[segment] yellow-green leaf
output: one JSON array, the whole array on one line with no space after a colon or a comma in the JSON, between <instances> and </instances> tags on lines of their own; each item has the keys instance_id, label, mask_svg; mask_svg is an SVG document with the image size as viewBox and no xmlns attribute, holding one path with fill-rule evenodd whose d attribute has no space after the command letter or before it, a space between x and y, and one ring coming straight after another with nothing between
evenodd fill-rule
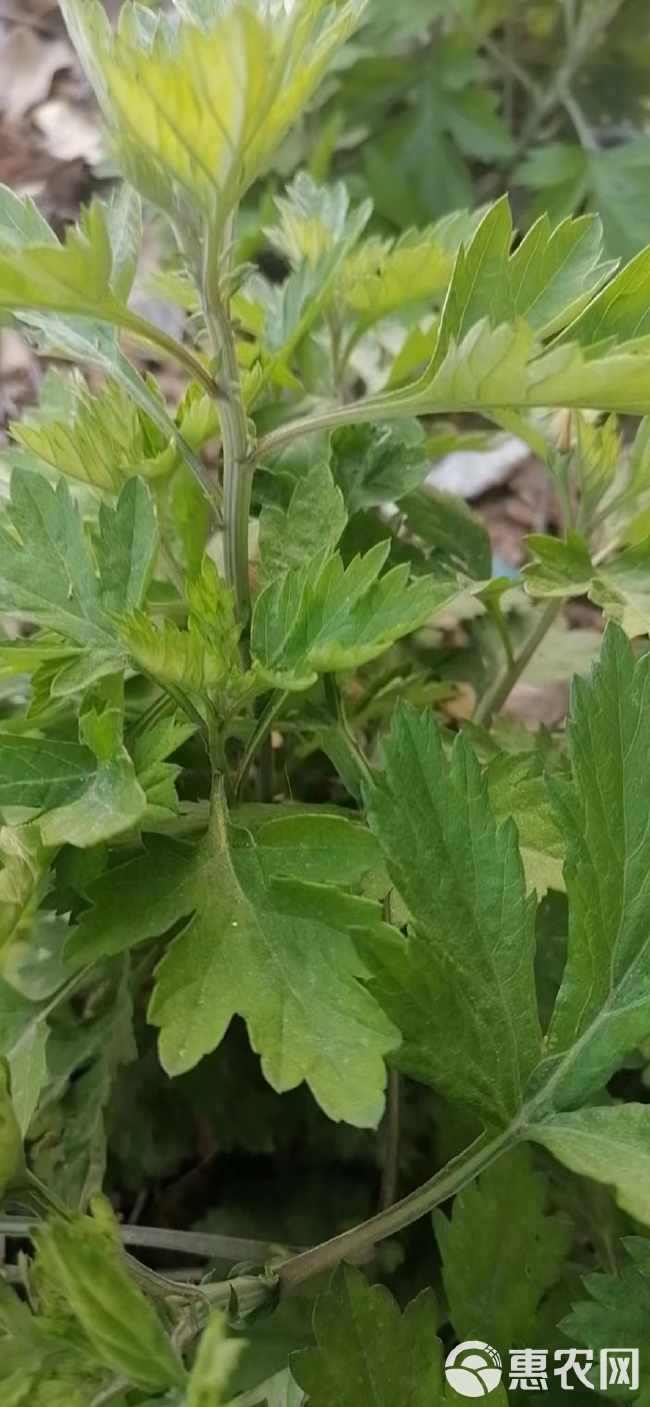
<instances>
[{"instance_id":1,"label":"yellow-green leaf","mask_svg":"<svg viewBox=\"0 0 650 1407\"><path fill-rule=\"evenodd\" d=\"M298 0L289 13L238 1L199 23L186 16L173 26L166 15L143 14L135 4L124 5L114 33L98 0L65 0L63 11L69 32L94 88L108 124L113 149L127 177L142 194L198 232L202 215L225 217L259 173L316 87L333 54L357 24L366 0L348 0L341 5L322 0Z\"/></svg>"}]
</instances>

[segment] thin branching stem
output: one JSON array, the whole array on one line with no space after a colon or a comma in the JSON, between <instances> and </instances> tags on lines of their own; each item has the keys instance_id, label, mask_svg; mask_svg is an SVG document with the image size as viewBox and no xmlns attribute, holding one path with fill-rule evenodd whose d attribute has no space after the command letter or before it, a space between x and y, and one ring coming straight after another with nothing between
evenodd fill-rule
<instances>
[{"instance_id":1,"label":"thin branching stem","mask_svg":"<svg viewBox=\"0 0 650 1407\"><path fill-rule=\"evenodd\" d=\"M227 392L218 385L209 371L191 350L144 318L128 310L121 317L119 325L137 340L155 348L174 360L180 365L197 381L201 384L208 394L218 399L220 404L226 399Z\"/></svg>"},{"instance_id":2,"label":"thin branching stem","mask_svg":"<svg viewBox=\"0 0 650 1407\"><path fill-rule=\"evenodd\" d=\"M474 721L477 725L489 726L495 714L499 712L507 700L514 686L532 659L542 641L555 621L563 605L564 597L552 599L539 615L533 627L518 653L510 660L506 659L505 665L479 702L474 715Z\"/></svg>"},{"instance_id":3,"label":"thin branching stem","mask_svg":"<svg viewBox=\"0 0 650 1407\"><path fill-rule=\"evenodd\" d=\"M332 1269L343 1260L356 1258L384 1239L393 1236L453 1196L506 1151L520 1141L521 1134L517 1126L513 1126L496 1136L485 1134L426 1183L397 1203L381 1211L377 1215L327 1242L288 1260L279 1269L280 1290L287 1291L315 1276Z\"/></svg>"},{"instance_id":4,"label":"thin branching stem","mask_svg":"<svg viewBox=\"0 0 650 1407\"><path fill-rule=\"evenodd\" d=\"M277 691L271 696L255 724L246 745L235 779L234 789L236 798L240 797L243 790L253 761L260 747L268 736L278 716L287 702L289 696L286 691Z\"/></svg>"},{"instance_id":5,"label":"thin branching stem","mask_svg":"<svg viewBox=\"0 0 650 1407\"><path fill-rule=\"evenodd\" d=\"M219 359L227 397L219 402L219 415L222 435L223 481L224 559L226 579L234 593L237 618L244 623L248 617L250 596L248 553L248 532L253 468L249 460L247 420L238 365L235 334L229 314L224 288L229 272L229 253L216 246L210 235L206 233L202 290L203 309L207 328L215 357ZM225 235L230 243L230 232Z\"/></svg>"},{"instance_id":6,"label":"thin branching stem","mask_svg":"<svg viewBox=\"0 0 650 1407\"><path fill-rule=\"evenodd\" d=\"M329 674L324 676L324 682L325 694L328 706L336 722L337 729L340 738L355 764L363 782L371 785L374 779L372 768L359 743L352 726L348 718L342 693L334 676Z\"/></svg>"}]
</instances>

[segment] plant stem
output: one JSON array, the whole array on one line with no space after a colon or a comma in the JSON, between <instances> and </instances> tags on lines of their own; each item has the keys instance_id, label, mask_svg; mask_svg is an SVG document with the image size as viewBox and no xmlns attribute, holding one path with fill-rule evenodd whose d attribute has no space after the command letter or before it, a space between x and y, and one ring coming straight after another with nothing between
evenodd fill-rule
<instances>
[{"instance_id":1,"label":"plant stem","mask_svg":"<svg viewBox=\"0 0 650 1407\"><path fill-rule=\"evenodd\" d=\"M244 623L248 615L250 592L248 570L248 534L253 466L248 457L248 439L247 420L237 359L235 334L222 293L221 281L227 260L221 251L215 247L210 236L206 234L203 279L203 301L206 324L215 356L220 358L228 398L219 401L219 415L222 435L223 477L224 554L226 580L234 593L237 618Z\"/></svg>"},{"instance_id":2,"label":"plant stem","mask_svg":"<svg viewBox=\"0 0 650 1407\"><path fill-rule=\"evenodd\" d=\"M124 1245L169 1251L211 1259L222 1259L234 1262L243 1261L266 1263L275 1248L270 1243L234 1236L218 1235L165 1228L123 1224L119 1227L121 1239ZM0 1218L0 1234L13 1238L25 1238L30 1236L33 1228L38 1225L38 1221L31 1217L7 1216Z\"/></svg>"},{"instance_id":3,"label":"plant stem","mask_svg":"<svg viewBox=\"0 0 650 1407\"><path fill-rule=\"evenodd\" d=\"M235 779L234 787L235 797L239 798L243 789L253 760L258 749L268 735L274 722L284 706L289 696L287 691L277 691L273 693L254 726L246 745Z\"/></svg>"},{"instance_id":4,"label":"plant stem","mask_svg":"<svg viewBox=\"0 0 650 1407\"><path fill-rule=\"evenodd\" d=\"M127 1379L117 1378L105 1388L101 1389L99 1393L93 1397L90 1403L90 1407L108 1407L109 1404L120 1399L124 1400L124 1395L129 1389L130 1384Z\"/></svg>"},{"instance_id":5,"label":"plant stem","mask_svg":"<svg viewBox=\"0 0 650 1407\"><path fill-rule=\"evenodd\" d=\"M174 711L175 704L162 689L144 711L136 717L126 730L128 743L131 747L136 740L149 730L161 717Z\"/></svg>"},{"instance_id":6,"label":"plant stem","mask_svg":"<svg viewBox=\"0 0 650 1407\"><path fill-rule=\"evenodd\" d=\"M593 153L598 152L599 145L580 105L572 93L568 90L560 96L562 103L573 125L583 150Z\"/></svg>"},{"instance_id":7,"label":"plant stem","mask_svg":"<svg viewBox=\"0 0 650 1407\"><path fill-rule=\"evenodd\" d=\"M146 675L155 686L163 690L177 707L194 723L207 745L209 744L209 731L206 721L183 689L170 681L157 676L141 666L141 672Z\"/></svg>"},{"instance_id":8,"label":"plant stem","mask_svg":"<svg viewBox=\"0 0 650 1407\"><path fill-rule=\"evenodd\" d=\"M358 1256L382 1240L394 1235L454 1195L507 1150L520 1141L521 1133L519 1125L514 1125L496 1136L485 1134L431 1179L408 1196L367 1221L316 1247L286 1261L279 1271L280 1291L287 1291L317 1275L334 1268L342 1260Z\"/></svg>"},{"instance_id":9,"label":"plant stem","mask_svg":"<svg viewBox=\"0 0 650 1407\"><path fill-rule=\"evenodd\" d=\"M270 452L275 452L295 440L323 430L328 430L352 423L372 419L372 412L367 408L366 399L344 405L333 405L287 422L261 438L254 447L249 457L249 463L255 464Z\"/></svg>"},{"instance_id":10,"label":"plant stem","mask_svg":"<svg viewBox=\"0 0 650 1407\"><path fill-rule=\"evenodd\" d=\"M326 699L331 712L335 719L339 735L345 746L346 750L352 757L362 779L367 784L372 784L374 780L372 769L357 740L347 715L342 694L334 676L328 673L323 679Z\"/></svg>"},{"instance_id":11,"label":"plant stem","mask_svg":"<svg viewBox=\"0 0 650 1407\"><path fill-rule=\"evenodd\" d=\"M549 602L540 615L520 650L511 661L507 661L491 686L479 702L474 715L474 723L488 727L494 715L502 708L515 684L522 674L557 617L563 605L564 598L554 598Z\"/></svg>"},{"instance_id":12,"label":"plant stem","mask_svg":"<svg viewBox=\"0 0 650 1407\"><path fill-rule=\"evenodd\" d=\"M137 339L160 350L184 367L204 388L208 394L219 400L220 406L225 398L224 391L219 387L210 373L188 348L144 318L130 311L124 311L118 324Z\"/></svg>"},{"instance_id":13,"label":"plant stem","mask_svg":"<svg viewBox=\"0 0 650 1407\"><path fill-rule=\"evenodd\" d=\"M525 70L516 60L511 48L512 16L506 22L508 33L505 47L501 48L491 37L487 32L480 37L480 45L491 58L495 64L507 78L514 79L533 98L537 98L537 89L534 81ZM511 117L510 102L506 99L505 104L507 115ZM469 25L464 27L469 31Z\"/></svg>"},{"instance_id":14,"label":"plant stem","mask_svg":"<svg viewBox=\"0 0 650 1407\"><path fill-rule=\"evenodd\" d=\"M503 643L507 662L510 666L514 666L514 655L511 637L502 610L500 600L492 600L488 599L485 603L487 611L493 622L498 632Z\"/></svg>"}]
</instances>

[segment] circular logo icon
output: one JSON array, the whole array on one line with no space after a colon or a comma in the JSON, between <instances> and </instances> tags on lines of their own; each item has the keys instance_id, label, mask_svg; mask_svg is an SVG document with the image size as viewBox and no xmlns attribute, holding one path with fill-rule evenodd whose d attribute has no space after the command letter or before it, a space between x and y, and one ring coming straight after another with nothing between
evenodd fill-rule
<instances>
[{"instance_id":1,"label":"circular logo icon","mask_svg":"<svg viewBox=\"0 0 650 1407\"><path fill-rule=\"evenodd\" d=\"M468 1397L479 1397L490 1393L501 1383L502 1369L500 1356L496 1350L482 1341L465 1341L452 1350L447 1357L445 1364L445 1375L448 1382L459 1394Z\"/></svg>"}]
</instances>

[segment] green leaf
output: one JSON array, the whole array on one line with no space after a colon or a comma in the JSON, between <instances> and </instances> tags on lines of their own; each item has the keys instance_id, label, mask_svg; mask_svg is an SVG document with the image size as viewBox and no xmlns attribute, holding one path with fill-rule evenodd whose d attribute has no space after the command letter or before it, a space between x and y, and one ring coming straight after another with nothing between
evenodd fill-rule
<instances>
[{"instance_id":1,"label":"green leaf","mask_svg":"<svg viewBox=\"0 0 650 1407\"><path fill-rule=\"evenodd\" d=\"M66 1206L76 1209L85 1208L91 1195L101 1188L105 1172L107 1155L106 1114L119 1067L134 1060L137 1055L133 1034L128 964L122 960L112 967L105 967L101 974L101 985L92 991L92 1004L76 1019L73 1011L63 1020L60 1014L50 1033L47 1054L49 1079L31 1133L30 1155L34 1170L41 1180ZM31 1019L32 1028L40 1021L37 1007ZM17 1047L15 1043L9 1055L13 1066Z\"/></svg>"},{"instance_id":2,"label":"green leaf","mask_svg":"<svg viewBox=\"0 0 650 1407\"><path fill-rule=\"evenodd\" d=\"M0 240L4 246L19 249L26 247L50 244L56 248L57 242L55 234L30 197L19 198L10 187L0 183Z\"/></svg>"},{"instance_id":3,"label":"green leaf","mask_svg":"<svg viewBox=\"0 0 650 1407\"><path fill-rule=\"evenodd\" d=\"M173 28L165 16L149 15L143 25L136 5L127 5L113 34L100 5L92 0L66 0L64 12L67 27L107 120L113 151L127 179L148 199L184 222L184 229L198 237L202 215L218 214L222 222L258 175L313 92L335 52L355 27L363 8L362 0L322 5L302 0L291 13L266 11L241 3L211 12L207 23L193 23L185 17Z\"/></svg>"},{"instance_id":4,"label":"green leaf","mask_svg":"<svg viewBox=\"0 0 650 1407\"><path fill-rule=\"evenodd\" d=\"M297 479L286 513L276 504L265 506L260 517L259 532L259 546L261 561L260 579L263 586L290 568L298 568L311 561L315 554L334 549L346 525L347 517L343 496L326 463L316 463L304 478Z\"/></svg>"},{"instance_id":5,"label":"green leaf","mask_svg":"<svg viewBox=\"0 0 650 1407\"><path fill-rule=\"evenodd\" d=\"M650 248L641 252L612 279L606 285L586 306L581 313L569 326L563 334L562 341L579 343L583 348L602 347L615 340L620 343L642 339L650 329L650 316L646 296L650 278Z\"/></svg>"},{"instance_id":6,"label":"green leaf","mask_svg":"<svg viewBox=\"0 0 650 1407\"><path fill-rule=\"evenodd\" d=\"M647 634L650 627L650 537L627 549L611 561L596 568L589 592L590 599L602 608L606 617L622 627L630 638Z\"/></svg>"},{"instance_id":7,"label":"green leaf","mask_svg":"<svg viewBox=\"0 0 650 1407\"><path fill-rule=\"evenodd\" d=\"M8 1192L20 1186L25 1179L26 1172L21 1133L12 1101L10 1087L8 1063L4 1057L0 1057L0 1203L4 1200Z\"/></svg>"},{"instance_id":8,"label":"green leaf","mask_svg":"<svg viewBox=\"0 0 650 1407\"><path fill-rule=\"evenodd\" d=\"M535 558L535 562L524 567L522 573L525 587L531 595L540 597L579 595L587 594L591 586L594 571L587 544L578 533L570 530L565 541L542 535L530 535L525 539L526 545Z\"/></svg>"},{"instance_id":9,"label":"green leaf","mask_svg":"<svg viewBox=\"0 0 650 1407\"><path fill-rule=\"evenodd\" d=\"M48 856L43 847L38 827L33 825L0 827L0 859L2 866L0 870L0 948L14 935L29 913L34 900L38 883L47 866Z\"/></svg>"},{"instance_id":10,"label":"green leaf","mask_svg":"<svg viewBox=\"0 0 650 1407\"><path fill-rule=\"evenodd\" d=\"M488 211L468 248L459 251L441 319L434 354L420 380L399 390L367 397L355 419L391 419L407 415L489 408L503 414L524 408L559 406L645 414L648 408L646 327L650 276L650 253L642 254L602 289L613 268L601 259L600 223L591 216L564 222L553 232L546 217L539 221L511 255L512 221L504 200ZM562 334L546 349L539 340L557 332Z\"/></svg>"},{"instance_id":11,"label":"green leaf","mask_svg":"<svg viewBox=\"0 0 650 1407\"><path fill-rule=\"evenodd\" d=\"M192 579L199 574L209 534L210 518L210 506L200 484L188 469L187 465L182 465L172 478L168 502L174 530L180 544L181 556L187 577Z\"/></svg>"},{"instance_id":12,"label":"green leaf","mask_svg":"<svg viewBox=\"0 0 650 1407\"><path fill-rule=\"evenodd\" d=\"M475 756L464 738L459 736L447 761L435 720L399 703L383 753L384 769L377 784L365 790L369 823L385 854L389 873L413 920L407 956L397 950L389 966L379 973L378 989L384 1006L403 1034L404 1044L395 1058L401 1069L433 1086L493 1124L507 1124L520 1108L524 1088L542 1053L534 987L534 902L526 897L525 879L513 820L497 824Z\"/></svg>"},{"instance_id":13,"label":"green leaf","mask_svg":"<svg viewBox=\"0 0 650 1407\"><path fill-rule=\"evenodd\" d=\"M534 596L559 596L588 595L590 600L602 608L606 617L622 627L629 638L647 634L650 624L650 538L646 538L622 552L611 560L597 566L592 563L586 543L577 533L569 532L565 543L548 537L532 535L526 539L526 544L535 555L537 561L523 568L522 575L526 589Z\"/></svg>"},{"instance_id":14,"label":"green leaf","mask_svg":"<svg viewBox=\"0 0 650 1407\"><path fill-rule=\"evenodd\" d=\"M442 1402L442 1349L437 1337L438 1313L433 1293L427 1290L408 1306L403 1315L388 1290L380 1284L370 1287L360 1271L347 1264L335 1271L328 1290L319 1295L314 1312L314 1331L317 1347L292 1355L291 1370L297 1382L307 1393L311 1407L434 1407Z\"/></svg>"},{"instance_id":15,"label":"green leaf","mask_svg":"<svg viewBox=\"0 0 650 1407\"><path fill-rule=\"evenodd\" d=\"M518 1149L502 1158L454 1198L450 1220L440 1211L434 1212L434 1227L443 1262L442 1276L452 1323L459 1340L471 1339L478 1330L503 1356L513 1346L523 1346L536 1341L536 1319L540 1302L559 1277L572 1240L572 1227L560 1218L547 1215L548 1189L544 1175L534 1171L528 1151Z\"/></svg>"},{"instance_id":16,"label":"green leaf","mask_svg":"<svg viewBox=\"0 0 650 1407\"><path fill-rule=\"evenodd\" d=\"M396 1031L361 984L367 970L353 948L349 930L377 927L377 907L322 886L265 878L262 864L247 832L228 829L222 799L215 799L211 829L199 846L160 846L99 880L90 891L95 907L83 916L69 944L70 957L81 964L162 935L183 918L186 925L159 962L149 1016L159 1028L162 1066L171 1074L182 1074L219 1045L234 1014L242 1015L247 1024L252 1047L261 1057L264 1077L280 1092L305 1081L330 1117L365 1126L375 1126L382 1112L385 1075L382 1057L396 1042Z\"/></svg>"},{"instance_id":17,"label":"green leaf","mask_svg":"<svg viewBox=\"0 0 650 1407\"><path fill-rule=\"evenodd\" d=\"M185 1395L186 1407L221 1407L225 1402L224 1392L244 1348L244 1343L228 1336L227 1322L223 1315L213 1311L203 1331Z\"/></svg>"},{"instance_id":18,"label":"green leaf","mask_svg":"<svg viewBox=\"0 0 650 1407\"><path fill-rule=\"evenodd\" d=\"M585 415L578 413L575 420L576 443L574 461L580 492L580 520L589 530L599 508L612 497L616 498L619 485L621 463L624 462L624 451L615 416L609 416L603 423L592 423ZM640 485L634 485L634 471L630 475L630 488L636 488L639 495ZM636 456L632 449L631 461Z\"/></svg>"},{"instance_id":19,"label":"green leaf","mask_svg":"<svg viewBox=\"0 0 650 1407\"><path fill-rule=\"evenodd\" d=\"M40 1005L27 998L4 978L0 976L0 1053L10 1059L12 1051L24 1035L32 1021L39 1022Z\"/></svg>"},{"instance_id":20,"label":"green leaf","mask_svg":"<svg viewBox=\"0 0 650 1407\"><path fill-rule=\"evenodd\" d=\"M100 578L102 609L109 616L137 608L143 598L149 578L157 539L155 517L150 494L141 479L133 478L124 487L114 509L100 505L98 533L94 542L94 555Z\"/></svg>"},{"instance_id":21,"label":"green leaf","mask_svg":"<svg viewBox=\"0 0 650 1407\"><path fill-rule=\"evenodd\" d=\"M23 806L48 811L75 799L84 791L96 769L96 761L89 749L76 744L59 742L0 733L0 805Z\"/></svg>"},{"instance_id":22,"label":"green leaf","mask_svg":"<svg viewBox=\"0 0 650 1407\"><path fill-rule=\"evenodd\" d=\"M66 377L61 372L49 371L44 383L40 403L36 410L26 412L22 420L11 424L12 437L44 463L60 473L109 493L118 493L127 478L156 468L156 461L148 460L147 437L156 432L152 422L147 422L123 383L113 378L109 379L98 393L92 394L79 372Z\"/></svg>"},{"instance_id":23,"label":"green leaf","mask_svg":"<svg viewBox=\"0 0 650 1407\"><path fill-rule=\"evenodd\" d=\"M166 760L196 733L196 724L171 716L161 719L136 739L132 747L132 758L139 782L147 797L147 810L141 824L146 830L152 821L164 821L178 813L179 805L175 783L182 770L180 765Z\"/></svg>"},{"instance_id":24,"label":"green leaf","mask_svg":"<svg viewBox=\"0 0 650 1407\"><path fill-rule=\"evenodd\" d=\"M104 208L96 201L83 211L78 225L67 228L64 245L51 238L35 245L31 240L17 248L16 242L0 243L0 306L12 310L36 310L67 314L71 313L100 318L118 325L128 325L134 320L111 287L113 257Z\"/></svg>"},{"instance_id":25,"label":"green leaf","mask_svg":"<svg viewBox=\"0 0 650 1407\"><path fill-rule=\"evenodd\" d=\"M86 786L66 801L59 802L54 809L46 808L38 823L41 839L45 846L57 847L66 843L82 848L93 846L135 826L142 817L146 808L146 796L137 778L133 763L122 743L122 718L120 710L108 706L99 711L94 708L88 709L80 720L80 734L89 747L78 750L85 754L94 753L95 765L86 775Z\"/></svg>"},{"instance_id":26,"label":"green leaf","mask_svg":"<svg viewBox=\"0 0 650 1407\"><path fill-rule=\"evenodd\" d=\"M395 393L395 401L389 402L391 415L486 408L509 407L515 409L552 407L585 408L597 404L604 410L644 415L650 407L647 392L647 362L643 341L599 357L585 355L577 344L556 344L549 350L536 355L532 335L523 322L517 327L505 323L493 331L486 320L472 327L458 347L453 343L432 379L427 372L413 392ZM370 399L365 408L375 415L374 403Z\"/></svg>"},{"instance_id":27,"label":"green leaf","mask_svg":"<svg viewBox=\"0 0 650 1407\"><path fill-rule=\"evenodd\" d=\"M156 542L155 516L147 488L136 478L127 482L114 509L100 505L98 532L94 540L94 561L89 552L82 521L64 480L54 490L42 476L16 469L11 480L11 499L0 522L0 607L52 630L83 647L120 653L111 616L115 611L131 609L141 601L147 583Z\"/></svg>"},{"instance_id":28,"label":"green leaf","mask_svg":"<svg viewBox=\"0 0 650 1407\"><path fill-rule=\"evenodd\" d=\"M553 817L546 789L541 760L534 753L527 753L496 756L486 767L486 777L490 804L498 820L511 815L516 822L522 859L528 887L535 889L540 899L549 889L564 890L563 866L564 848L562 837Z\"/></svg>"},{"instance_id":29,"label":"green leaf","mask_svg":"<svg viewBox=\"0 0 650 1407\"><path fill-rule=\"evenodd\" d=\"M36 307L22 308L18 316L19 325L26 336L37 343L40 351L99 368L106 375L120 382L134 402L183 459L205 489L203 467L164 404L121 352L116 327L99 319L108 316L107 305L87 316L75 310L69 314L44 311L40 303ZM133 325L133 320L123 302L136 263L139 220L139 201L136 193L124 186L100 211L94 223L103 223L110 246L111 267L108 279L110 294L121 311L115 319ZM28 198L21 200L7 188L0 186L0 246L16 251L21 260L25 252L45 245L60 251L55 235Z\"/></svg>"},{"instance_id":30,"label":"green leaf","mask_svg":"<svg viewBox=\"0 0 650 1407\"><path fill-rule=\"evenodd\" d=\"M478 581L488 581L492 574L492 550L489 535L482 520L460 499L426 485L417 493L410 493L400 502L400 510L405 516L410 531L432 548L432 560L448 571L459 571Z\"/></svg>"},{"instance_id":31,"label":"green leaf","mask_svg":"<svg viewBox=\"0 0 650 1407\"><path fill-rule=\"evenodd\" d=\"M415 303L427 303L447 286L453 270L454 260L461 243L471 238L482 214L462 211L445 217L429 229L408 231L394 241L376 238L367 239L347 257L338 281L338 292L345 305L360 316L365 326Z\"/></svg>"},{"instance_id":32,"label":"green leaf","mask_svg":"<svg viewBox=\"0 0 650 1407\"><path fill-rule=\"evenodd\" d=\"M271 819L262 825L256 836L260 864L266 877L283 876L318 883L331 883L341 885L355 885L381 861L381 854L376 841L368 830L342 816L315 813Z\"/></svg>"},{"instance_id":33,"label":"green leaf","mask_svg":"<svg viewBox=\"0 0 650 1407\"><path fill-rule=\"evenodd\" d=\"M306 1400L302 1391L296 1383L289 1369L284 1369L262 1383L258 1387L227 1404L227 1407L304 1407Z\"/></svg>"},{"instance_id":34,"label":"green leaf","mask_svg":"<svg viewBox=\"0 0 650 1407\"><path fill-rule=\"evenodd\" d=\"M588 181L589 156L580 146L559 142L547 142L542 146L529 152L517 170L517 180L528 189L537 193L533 202L533 216L548 215L552 221L565 219L578 209L585 197ZM612 253L619 253L615 248Z\"/></svg>"},{"instance_id":35,"label":"green leaf","mask_svg":"<svg viewBox=\"0 0 650 1407\"><path fill-rule=\"evenodd\" d=\"M121 1248L116 1225L110 1223L108 1210L102 1203L100 1219L77 1215L67 1220L55 1218L34 1232L34 1239L43 1273L61 1297L102 1363L113 1372L143 1390L163 1390L185 1382L184 1370L172 1347L155 1310L131 1278Z\"/></svg>"},{"instance_id":36,"label":"green leaf","mask_svg":"<svg viewBox=\"0 0 650 1407\"><path fill-rule=\"evenodd\" d=\"M0 1326L3 1350L0 1368L3 1402L8 1407L85 1407L106 1381L105 1370L84 1353L87 1345L79 1343L78 1336L70 1335L70 1322L58 1316L51 1318L31 1313L4 1281L0 1278Z\"/></svg>"},{"instance_id":37,"label":"green leaf","mask_svg":"<svg viewBox=\"0 0 650 1407\"><path fill-rule=\"evenodd\" d=\"M105 208L106 221L112 253L111 287L118 298L126 303L131 292L138 266L142 242L142 205L138 192L124 182L117 186Z\"/></svg>"},{"instance_id":38,"label":"green leaf","mask_svg":"<svg viewBox=\"0 0 650 1407\"><path fill-rule=\"evenodd\" d=\"M582 1108L572 1112L559 1114L528 1130L528 1136L544 1146L561 1162L574 1172L607 1184L611 1189L619 1207L638 1221L650 1226L650 1107L642 1104L629 1103L615 1106Z\"/></svg>"},{"instance_id":39,"label":"green leaf","mask_svg":"<svg viewBox=\"0 0 650 1407\"><path fill-rule=\"evenodd\" d=\"M389 426L350 426L336 431L332 436L332 472L350 514L396 500L400 500L423 482L430 468L424 432L417 421L405 421Z\"/></svg>"},{"instance_id":40,"label":"green leaf","mask_svg":"<svg viewBox=\"0 0 650 1407\"><path fill-rule=\"evenodd\" d=\"M47 1050L49 1031L45 1023L30 1022L22 1039L17 1042L12 1049L10 1062L13 1105L21 1134L25 1137L33 1116L36 1111L41 1093L47 1079Z\"/></svg>"},{"instance_id":41,"label":"green leaf","mask_svg":"<svg viewBox=\"0 0 650 1407\"><path fill-rule=\"evenodd\" d=\"M46 626L84 646L106 646L110 641L110 634L103 617L99 584L87 551L81 519L63 481L55 490L40 476L17 470L12 475L10 503L5 511L5 521L0 521L0 537L2 544L2 565L0 569L0 606Z\"/></svg>"},{"instance_id":42,"label":"green leaf","mask_svg":"<svg viewBox=\"0 0 650 1407\"><path fill-rule=\"evenodd\" d=\"M573 1341L588 1346L597 1352L614 1344L636 1347L640 1350L640 1383L645 1386L650 1371L650 1242L643 1237L624 1237L621 1243L631 1258L622 1265L617 1275L592 1273L583 1277L583 1284L591 1298L573 1304L570 1314L565 1317L560 1326L564 1333Z\"/></svg>"},{"instance_id":43,"label":"green leaf","mask_svg":"<svg viewBox=\"0 0 650 1407\"><path fill-rule=\"evenodd\" d=\"M602 230L598 220L589 216L563 222L553 231L548 217L541 217L512 252L513 226L508 201L498 201L486 214L468 248L459 251L448 293L440 329L436 360L438 366L453 341L459 344L473 325L487 317L493 327L522 319L538 337L543 337L564 326L579 312L610 275L615 265L604 260L602 254Z\"/></svg>"},{"instance_id":44,"label":"green leaf","mask_svg":"<svg viewBox=\"0 0 650 1407\"><path fill-rule=\"evenodd\" d=\"M226 700L230 690L236 693L242 673L238 646L240 631L234 620L232 593L225 588L211 559L206 556L203 560L200 574L186 583L186 595L189 608L187 628L181 631L172 621L166 620L161 631L143 611L134 610L124 615L119 622L120 633L131 655L144 670L162 680L186 689L202 698L207 690L220 689Z\"/></svg>"},{"instance_id":45,"label":"green leaf","mask_svg":"<svg viewBox=\"0 0 650 1407\"><path fill-rule=\"evenodd\" d=\"M313 267L335 248L347 242L350 226L350 196L342 180L331 186L319 186L307 171L299 171L287 188L284 195L273 197L277 218L275 224L264 231L276 250L294 267L306 262Z\"/></svg>"},{"instance_id":46,"label":"green leaf","mask_svg":"<svg viewBox=\"0 0 650 1407\"><path fill-rule=\"evenodd\" d=\"M532 1094L539 1088L541 1109L573 1108L605 1084L624 1057L650 1033L650 991L647 958L650 930L648 879L650 872L650 844L644 781L650 738L650 712L646 705L650 676L650 657L644 656L635 662L623 633L609 625L599 659L586 679L574 678L568 741L573 774L571 782L557 776L547 780L556 820L566 846L565 878L570 907L568 960L547 1039L548 1052L532 1083Z\"/></svg>"},{"instance_id":47,"label":"green leaf","mask_svg":"<svg viewBox=\"0 0 650 1407\"><path fill-rule=\"evenodd\" d=\"M280 225L265 231L270 241L292 265L292 272L281 286L257 275L248 281L247 295L254 297L264 312L264 347L276 355L266 363L262 383L273 380L279 385L292 384L292 359L309 331L325 308L335 301L339 274L346 256L357 244L373 209L369 200L350 213L348 192L341 181L331 188L319 187L306 172L299 172L287 189L284 197L275 199Z\"/></svg>"},{"instance_id":48,"label":"green leaf","mask_svg":"<svg viewBox=\"0 0 650 1407\"><path fill-rule=\"evenodd\" d=\"M590 190L589 206L597 211L602 221L607 249L613 254L629 259L650 242L650 223L644 197L650 171L650 142L647 137L641 136L622 143L611 149L589 153L588 178Z\"/></svg>"},{"instance_id":49,"label":"green leaf","mask_svg":"<svg viewBox=\"0 0 650 1407\"><path fill-rule=\"evenodd\" d=\"M390 550L390 542L380 542L363 557L357 555L345 570L339 554L330 557L321 552L301 568L291 570L260 592L254 606L251 633L252 653L262 675L277 687L301 690L314 683L318 674L352 669L377 657L388 645L422 625L433 613L458 595L460 587L449 581L438 582L425 578L409 583L409 567L400 565L379 577Z\"/></svg>"}]
</instances>

